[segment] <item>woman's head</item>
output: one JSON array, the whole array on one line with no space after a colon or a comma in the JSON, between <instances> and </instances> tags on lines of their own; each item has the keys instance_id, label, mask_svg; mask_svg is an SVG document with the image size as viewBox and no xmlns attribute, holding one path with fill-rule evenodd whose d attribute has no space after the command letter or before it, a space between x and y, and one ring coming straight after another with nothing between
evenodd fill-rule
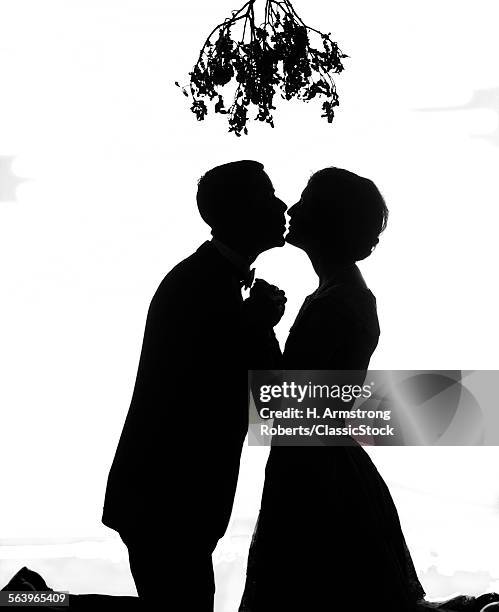
<instances>
[{"instance_id":1,"label":"woman's head","mask_svg":"<svg viewBox=\"0 0 499 612\"><path fill-rule=\"evenodd\" d=\"M287 242L308 252L332 259L338 262L352 262L361 260L368 257L378 242L379 235L386 227L388 210L381 194L375 184L370 180L343 169L332 167L317 171L309 180L299 202L288 210L290 218L289 232L286 237Z\"/></svg>"}]
</instances>

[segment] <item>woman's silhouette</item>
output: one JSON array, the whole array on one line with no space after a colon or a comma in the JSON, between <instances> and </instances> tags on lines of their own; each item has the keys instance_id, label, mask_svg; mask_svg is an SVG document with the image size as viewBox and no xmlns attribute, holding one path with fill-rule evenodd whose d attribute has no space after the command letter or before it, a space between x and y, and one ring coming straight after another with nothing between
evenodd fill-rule
<instances>
[{"instance_id":1,"label":"woman's silhouette","mask_svg":"<svg viewBox=\"0 0 499 612\"><path fill-rule=\"evenodd\" d=\"M415 605L425 594L417 576L402 533L397 512L388 489L369 456L359 444L348 446L272 446L269 458L260 513L249 555L246 584L239 612L256 612L350 610L368 610L374 604L385 612L403 612L415 609ZM298 203L289 210L290 226L287 242L306 251L319 278L319 288L306 299L289 334L283 356L284 368L290 370L366 370L378 341L379 331L375 297L367 287L355 262L369 256L386 224L388 212L382 196L373 182L343 169L325 168L311 177Z\"/></svg>"}]
</instances>

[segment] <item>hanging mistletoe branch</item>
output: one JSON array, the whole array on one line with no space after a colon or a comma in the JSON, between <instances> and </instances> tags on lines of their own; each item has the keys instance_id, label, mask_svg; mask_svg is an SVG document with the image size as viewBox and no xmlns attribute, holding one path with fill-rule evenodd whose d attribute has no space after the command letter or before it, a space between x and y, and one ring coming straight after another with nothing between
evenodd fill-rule
<instances>
[{"instance_id":1,"label":"hanging mistletoe branch","mask_svg":"<svg viewBox=\"0 0 499 612\"><path fill-rule=\"evenodd\" d=\"M339 74L344 68L341 60L349 56L342 53L330 36L306 25L298 15L289 0L266 0L263 24L257 26L255 22L254 4L256 0L248 0L242 7L213 29L202 47L197 61L190 73L190 83L181 89L185 96L191 99L191 110L201 122L208 113L208 103L213 104L215 113L228 114L229 131L238 135L247 134L248 109L251 104L257 109L256 119L273 126L274 95L278 89L282 98L289 100L293 98L308 101L317 97L323 98L322 115L330 124L333 120L335 107L340 103L332 74ZM320 48L312 47L311 36L319 41ZM231 95L231 104L226 108L224 96ZM226 93L232 84L232 92Z\"/></svg>"}]
</instances>

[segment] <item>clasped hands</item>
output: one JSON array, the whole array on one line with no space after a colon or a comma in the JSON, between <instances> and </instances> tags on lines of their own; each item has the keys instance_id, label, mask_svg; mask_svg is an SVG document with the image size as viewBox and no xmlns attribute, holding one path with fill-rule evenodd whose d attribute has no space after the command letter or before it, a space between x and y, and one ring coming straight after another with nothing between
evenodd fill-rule
<instances>
[{"instance_id":1,"label":"clasped hands","mask_svg":"<svg viewBox=\"0 0 499 612\"><path fill-rule=\"evenodd\" d=\"M271 329L280 321L284 313L286 300L285 293L276 286L270 284L262 279L256 279L250 291L250 295L244 302L245 314L250 325Z\"/></svg>"}]
</instances>

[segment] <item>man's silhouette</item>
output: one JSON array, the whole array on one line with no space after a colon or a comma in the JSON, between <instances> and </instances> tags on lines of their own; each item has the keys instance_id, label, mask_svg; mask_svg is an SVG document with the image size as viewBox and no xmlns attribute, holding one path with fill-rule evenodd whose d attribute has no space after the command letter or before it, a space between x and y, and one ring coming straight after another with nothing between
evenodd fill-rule
<instances>
[{"instance_id":1,"label":"man's silhouette","mask_svg":"<svg viewBox=\"0 0 499 612\"><path fill-rule=\"evenodd\" d=\"M277 318L251 299L243 302L240 289L250 275L250 263L263 251L284 244L286 206L275 196L271 181L258 162L241 161L215 167L199 180L197 202L201 216L212 229L213 239L202 244L197 251L170 271L160 284L150 304L134 392L108 480L102 520L104 524L118 531L128 548L131 569L139 596L147 602L164 601L167 605L179 600L184 609L200 612L213 610L214 583L211 555L219 539L226 530L231 513L238 474L241 449L247 429L247 369L252 368L273 368L281 355L272 328Z\"/></svg>"}]
</instances>

